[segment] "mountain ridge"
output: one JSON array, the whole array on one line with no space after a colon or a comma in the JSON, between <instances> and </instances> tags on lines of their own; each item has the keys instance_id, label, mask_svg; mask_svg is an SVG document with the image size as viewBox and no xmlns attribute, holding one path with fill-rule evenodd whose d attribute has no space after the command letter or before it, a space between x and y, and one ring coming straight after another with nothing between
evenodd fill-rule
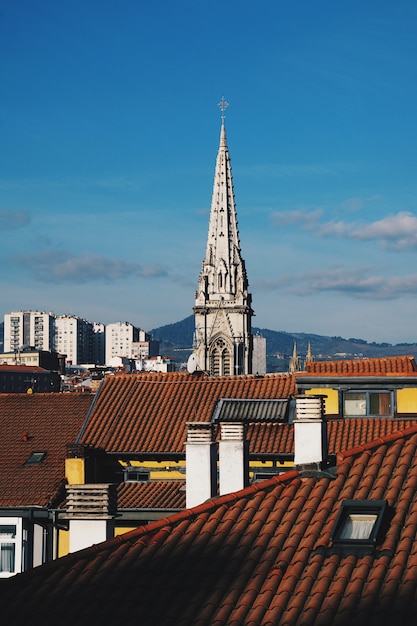
<instances>
[{"instance_id":1,"label":"mountain ridge","mask_svg":"<svg viewBox=\"0 0 417 626\"><path fill-rule=\"evenodd\" d=\"M352 338L346 339L340 336L326 336L310 333L277 331L253 327L253 333L265 337L267 349L267 371L285 371L296 344L297 354L301 359L305 357L309 344L315 360L323 360L382 357L407 355L415 356L417 352L417 343L401 343L397 344L370 342L360 338ZM183 356L192 351L192 347L194 327L194 316L190 315L183 320L153 329L149 333L160 342L160 350L164 355L169 356L176 361Z\"/></svg>"}]
</instances>

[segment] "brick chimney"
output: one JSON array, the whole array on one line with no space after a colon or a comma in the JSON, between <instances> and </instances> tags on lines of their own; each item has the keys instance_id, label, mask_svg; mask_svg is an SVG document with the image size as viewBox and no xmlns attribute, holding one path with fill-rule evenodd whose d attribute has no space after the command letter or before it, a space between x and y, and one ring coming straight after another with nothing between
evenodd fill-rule
<instances>
[{"instance_id":1,"label":"brick chimney","mask_svg":"<svg viewBox=\"0 0 417 626\"><path fill-rule=\"evenodd\" d=\"M219 491L220 495L230 493L242 489L248 485L249 479L248 450L248 446L245 437L245 427L243 423L239 422L222 422L220 425L219 460Z\"/></svg>"},{"instance_id":2,"label":"brick chimney","mask_svg":"<svg viewBox=\"0 0 417 626\"><path fill-rule=\"evenodd\" d=\"M217 455L216 444L213 438L213 425L210 423L201 423L195 422L187 424L186 459L186 504L187 508L193 507L216 495L217 489Z\"/></svg>"},{"instance_id":3,"label":"brick chimney","mask_svg":"<svg viewBox=\"0 0 417 626\"><path fill-rule=\"evenodd\" d=\"M73 552L112 538L114 534L114 519L117 511L116 490L116 484L72 484L67 486L67 512L66 516L69 521L70 542L69 551Z\"/></svg>"},{"instance_id":4,"label":"brick chimney","mask_svg":"<svg viewBox=\"0 0 417 626\"><path fill-rule=\"evenodd\" d=\"M321 470L328 456L327 426L324 414L324 396L314 395L305 395L296 397L296 416L293 421L294 429L294 463L297 469L310 469Z\"/></svg>"}]
</instances>

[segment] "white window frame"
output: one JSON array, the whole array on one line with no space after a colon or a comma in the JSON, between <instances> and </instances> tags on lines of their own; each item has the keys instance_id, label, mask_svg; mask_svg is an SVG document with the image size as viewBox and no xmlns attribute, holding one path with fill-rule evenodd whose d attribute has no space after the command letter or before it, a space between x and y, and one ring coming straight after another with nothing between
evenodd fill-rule
<instances>
[{"instance_id":1,"label":"white window frame","mask_svg":"<svg viewBox=\"0 0 417 626\"><path fill-rule=\"evenodd\" d=\"M0 517L0 578L5 578L10 577L18 573L22 572L23 536L23 529L22 518L16 517ZM2 564L1 547L6 544L11 544L14 549L14 566L12 570L6 569L2 570ZM14 536L9 536L1 531L11 527L15 527L15 531Z\"/></svg>"}]
</instances>

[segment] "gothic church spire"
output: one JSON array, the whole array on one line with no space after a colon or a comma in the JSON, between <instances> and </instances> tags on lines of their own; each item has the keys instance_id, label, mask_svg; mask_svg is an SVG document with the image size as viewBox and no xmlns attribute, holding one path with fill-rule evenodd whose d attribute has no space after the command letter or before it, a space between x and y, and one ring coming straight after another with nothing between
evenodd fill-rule
<instances>
[{"instance_id":1,"label":"gothic church spire","mask_svg":"<svg viewBox=\"0 0 417 626\"><path fill-rule=\"evenodd\" d=\"M224 112L227 105L223 98L219 105L222 109L222 119L219 148L216 161L206 253L204 264L208 293L214 298L234 298L238 291L246 290L248 286L245 265L241 255L231 164L227 143Z\"/></svg>"},{"instance_id":2,"label":"gothic church spire","mask_svg":"<svg viewBox=\"0 0 417 626\"><path fill-rule=\"evenodd\" d=\"M227 144L225 121L225 111L228 105L223 97L219 105L222 111L221 120L220 141L216 162L206 252L199 277L194 309L196 325L195 337L196 353L199 369L218 375L245 373L251 373L252 351L251 318L253 314L251 306L251 296L248 292L248 283L245 264L241 254L230 157Z\"/></svg>"}]
</instances>

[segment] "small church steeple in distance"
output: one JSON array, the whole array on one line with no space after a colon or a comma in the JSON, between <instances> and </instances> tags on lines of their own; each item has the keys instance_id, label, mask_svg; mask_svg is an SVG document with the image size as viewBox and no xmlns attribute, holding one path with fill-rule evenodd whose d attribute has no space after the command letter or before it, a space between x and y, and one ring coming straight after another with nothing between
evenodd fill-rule
<instances>
[{"instance_id":1,"label":"small church steeple in distance","mask_svg":"<svg viewBox=\"0 0 417 626\"><path fill-rule=\"evenodd\" d=\"M245 264L241 254L231 165L226 136L225 112L229 104L223 97L218 105L221 111L220 141L216 162L206 250L199 277L193 310L195 317L195 329L194 340L196 368L212 375L252 374L253 343L251 322L253 314Z\"/></svg>"}]
</instances>

